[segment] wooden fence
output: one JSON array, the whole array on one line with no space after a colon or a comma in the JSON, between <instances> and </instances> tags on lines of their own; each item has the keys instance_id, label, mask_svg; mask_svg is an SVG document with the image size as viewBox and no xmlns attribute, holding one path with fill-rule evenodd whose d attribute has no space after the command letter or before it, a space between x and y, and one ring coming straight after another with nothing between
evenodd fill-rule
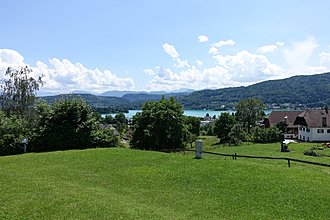
<instances>
[{"instance_id":1,"label":"wooden fence","mask_svg":"<svg viewBox=\"0 0 330 220\"><path fill-rule=\"evenodd\" d=\"M261 159L280 160L286 160L288 163L288 167L291 167L291 161L302 163L315 165L319 166L330 167L330 164L328 164L317 162L307 161L298 159L283 157L278 157L260 156L243 155L239 155L235 153L233 154L216 153L214 152L202 151L202 153L208 154L222 156L226 156L231 157L234 159L232 160L237 160L238 157L246 158ZM192 150L186 149L186 151L195 152L195 150Z\"/></svg>"}]
</instances>

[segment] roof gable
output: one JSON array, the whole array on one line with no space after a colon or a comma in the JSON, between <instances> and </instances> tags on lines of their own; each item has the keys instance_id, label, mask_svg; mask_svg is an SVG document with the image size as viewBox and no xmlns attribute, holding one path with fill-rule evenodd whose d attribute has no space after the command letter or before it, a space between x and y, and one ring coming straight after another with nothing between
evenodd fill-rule
<instances>
[{"instance_id":1,"label":"roof gable","mask_svg":"<svg viewBox=\"0 0 330 220\"><path fill-rule=\"evenodd\" d=\"M305 125L312 128L314 127L315 128L325 127L330 128L330 112L324 109L306 109L303 113L299 114L295 123L296 124Z\"/></svg>"},{"instance_id":2,"label":"roof gable","mask_svg":"<svg viewBox=\"0 0 330 220\"><path fill-rule=\"evenodd\" d=\"M294 126L294 124L296 117L302 113L303 111L299 110L301 111L272 111L267 118L268 118L270 126L274 126L280 122L282 121L286 121L286 122L289 127Z\"/></svg>"}]
</instances>

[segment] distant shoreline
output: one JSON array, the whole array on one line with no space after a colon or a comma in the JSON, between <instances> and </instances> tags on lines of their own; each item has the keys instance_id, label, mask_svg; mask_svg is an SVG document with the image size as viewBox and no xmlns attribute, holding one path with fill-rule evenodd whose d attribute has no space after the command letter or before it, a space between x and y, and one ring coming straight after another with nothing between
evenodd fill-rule
<instances>
[{"instance_id":1,"label":"distant shoreline","mask_svg":"<svg viewBox=\"0 0 330 220\"><path fill-rule=\"evenodd\" d=\"M234 110L193 110L189 109L191 110L184 110L184 115L189 116L199 117L202 118L206 116L207 113L211 117L215 116L214 115L217 117L222 113L227 112L231 114L237 112ZM138 110L134 109L136 110L129 110L128 113L124 113L126 117L131 118L137 113L142 111L143 110ZM264 110L266 115L270 113L272 110L270 109L266 109L268 110ZM114 116L119 113L113 113L110 115ZM102 114L102 118L103 117L110 114Z\"/></svg>"}]
</instances>

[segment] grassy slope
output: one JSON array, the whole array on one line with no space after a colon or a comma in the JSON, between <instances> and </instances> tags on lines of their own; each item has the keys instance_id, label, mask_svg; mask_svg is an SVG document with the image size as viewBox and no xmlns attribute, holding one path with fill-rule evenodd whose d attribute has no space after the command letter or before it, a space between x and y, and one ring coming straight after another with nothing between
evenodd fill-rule
<instances>
[{"instance_id":1,"label":"grassy slope","mask_svg":"<svg viewBox=\"0 0 330 220\"><path fill-rule=\"evenodd\" d=\"M323 157L307 156L303 154L304 151L314 146L321 146L323 143L290 143L289 148L290 152L284 153L280 152L280 143L268 144L255 144L249 143L251 144L244 143L240 146L235 146L227 147L219 143L219 139L215 137L211 136L202 136L200 140L203 140L203 150L207 151L223 153L229 154L233 154L235 153L243 155L265 156L278 157L286 157L318 162L330 164L330 157ZM317 152L321 154L330 155L330 149L325 149Z\"/></svg>"},{"instance_id":2,"label":"grassy slope","mask_svg":"<svg viewBox=\"0 0 330 220\"><path fill-rule=\"evenodd\" d=\"M301 164L296 164L289 169L283 162L245 159L233 160L220 157L203 155L205 159L199 160L193 159L193 154L170 154L129 150L125 149L93 149L87 150L18 155L14 156L0 157L0 219L20 219L24 218L43 219L57 219L72 218L85 219L89 218L126 219L262 219L326 219L330 216L330 169Z\"/></svg>"}]
</instances>

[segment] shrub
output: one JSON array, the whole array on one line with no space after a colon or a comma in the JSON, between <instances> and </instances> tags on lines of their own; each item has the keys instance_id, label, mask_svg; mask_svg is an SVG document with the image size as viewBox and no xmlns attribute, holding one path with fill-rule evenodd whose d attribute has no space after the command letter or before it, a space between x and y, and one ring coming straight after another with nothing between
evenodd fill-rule
<instances>
[{"instance_id":1,"label":"shrub","mask_svg":"<svg viewBox=\"0 0 330 220\"><path fill-rule=\"evenodd\" d=\"M304 155L313 156L322 156L322 154L315 151L318 150L322 150L325 148L318 146L314 146L309 149L304 151L303 153Z\"/></svg>"},{"instance_id":2,"label":"shrub","mask_svg":"<svg viewBox=\"0 0 330 220\"><path fill-rule=\"evenodd\" d=\"M273 143L281 141L282 137L281 132L278 128L274 127L269 128L265 129L264 128L255 127L252 131L252 137L251 135L252 142L257 143Z\"/></svg>"},{"instance_id":3,"label":"shrub","mask_svg":"<svg viewBox=\"0 0 330 220\"><path fill-rule=\"evenodd\" d=\"M23 137L27 137L27 124L26 120L18 118L19 117L13 116L5 116L3 112L1 110L0 112L0 155L6 155L22 153L23 151L22 139Z\"/></svg>"},{"instance_id":4,"label":"shrub","mask_svg":"<svg viewBox=\"0 0 330 220\"><path fill-rule=\"evenodd\" d=\"M142 112L133 117L134 127L134 131L132 139L130 144L132 148L152 150L171 150L184 149L184 132L183 109L181 104L177 102L174 98L167 99L163 98L162 100L154 102L146 102L142 108Z\"/></svg>"},{"instance_id":5,"label":"shrub","mask_svg":"<svg viewBox=\"0 0 330 220\"><path fill-rule=\"evenodd\" d=\"M81 149L93 147L97 147L98 144L103 147L114 146L118 142L116 138L112 138L112 134L106 131L103 131L100 127L99 122L93 113L92 108L80 98L70 98L66 99L62 99L53 103L49 110L44 113L40 120L40 126L38 134L35 137L33 141L33 151L47 151L73 149Z\"/></svg>"}]
</instances>

